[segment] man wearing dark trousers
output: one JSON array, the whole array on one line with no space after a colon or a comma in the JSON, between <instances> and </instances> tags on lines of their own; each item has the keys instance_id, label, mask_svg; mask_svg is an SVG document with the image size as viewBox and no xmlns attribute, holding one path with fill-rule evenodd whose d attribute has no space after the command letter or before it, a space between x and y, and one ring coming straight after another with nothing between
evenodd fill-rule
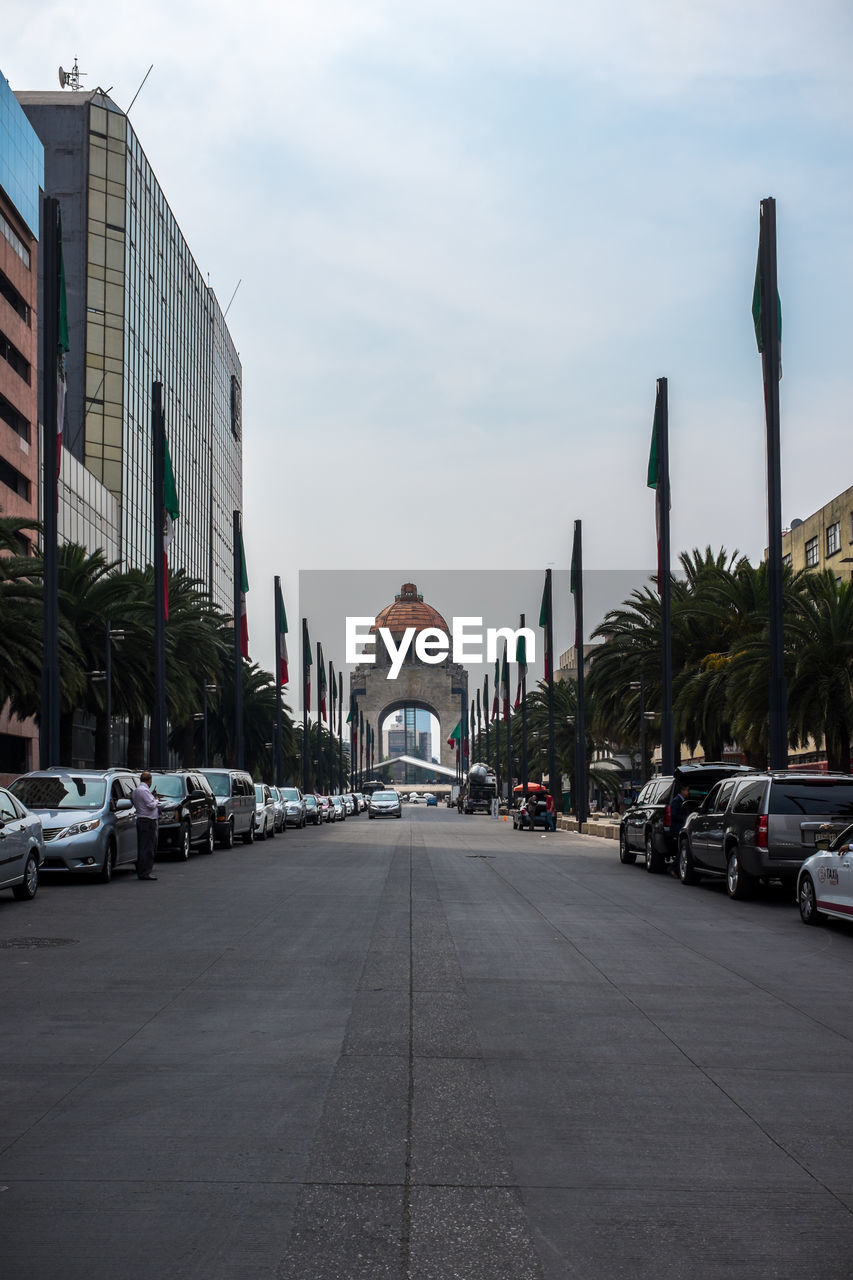
<instances>
[{"instance_id":1,"label":"man wearing dark trousers","mask_svg":"<svg viewBox=\"0 0 853 1280\"><path fill-rule=\"evenodd\" d=\"M140 774L140 785L131 793L137 816L137 855L136 870L138 879L144 881L154 881L158 878L151 874L157 845L159 810L158 800L151 789L152 776L150 772L146 771Z\"/></svg>"}]
</instances>

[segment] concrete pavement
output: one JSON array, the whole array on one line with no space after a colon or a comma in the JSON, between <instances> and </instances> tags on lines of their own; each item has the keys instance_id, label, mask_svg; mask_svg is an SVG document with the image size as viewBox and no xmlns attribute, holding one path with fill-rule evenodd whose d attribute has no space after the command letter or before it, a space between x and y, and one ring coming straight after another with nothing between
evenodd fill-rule
<instances>
[{"instance_id":1,"label":"concrete pavement","mask_svg":"<svg viewBox=\"0 0 853 1280\"><path fill-rule=\"evenodd\" d=\"M853 928L805 929L781 893L733 904L715 884L691 888L619 863L613 843L574 835L513 832L509 823L414 807L399 821L355 821L159 867L156 885L120 874L111 886L45 884L31 905L0 897L0 1234L4 1280L113 1280L334 1280L480 1280L765 1277L847 1278L853 1233L850 1121Z\"/></svg>"}]
</instances>

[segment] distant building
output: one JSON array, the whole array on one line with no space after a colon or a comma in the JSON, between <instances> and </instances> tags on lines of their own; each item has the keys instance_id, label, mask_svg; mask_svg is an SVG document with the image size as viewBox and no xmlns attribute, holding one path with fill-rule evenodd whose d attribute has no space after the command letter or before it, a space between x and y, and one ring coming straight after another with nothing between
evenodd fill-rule
<instances>
[{"instance_id":1,"label":"distant building","mask_svg":"<svg viewBox=\"0 0 853 1280\"><path fill-rule=\"evenodd\" d=\"M44 181L44 148L4 78L0 73L0 515L37 522L39 497L38 372L38 266L40 189ZM33 721L22 722L0 707L0 779L34 768L37 734ZM21 535L21 552L28 553L35 549L35 533Z\"/></svg>"},{"instance_id":2,"label":"distant building","mask_svg":"<svg viewBox=\"0 0 853 1280\"><path fill-rule=\"evenodd\" d=\"M804 569L831 570L839 582L853 580L853 486L832 500L818 511L803 520L792 520L790 529L783 531L782 542L783 562L796 571Z\"/></svg>"},{"instance_id":3,"label":"distant building","mask_svg":"<svg viewBox=\"0 0 853 1280\"><path fill-rule=\"evenodd\" d=\"M573 646L559 656L558 665L554 673L555 680L568 680L577 681L577 648ZM583 645L584 674L588 673L591 660L597 651L601 648L601 643Z\"/></svg>"},{"instance_id":4,"label":"distant building","mask_svg":"<svg viewBox=\"0 0 853 1280\"><path fill-rule=\"evenodd\" d=\"M69 319L68 390L64 444L78 465L63 466L60 489L60 535L117 554L123 568L144 568L153 558L151 411L152 383L162 381L168 442L181 510L170 562L202 582L221 609L232 611L233 511L242 509L241 365L218 301L201 274L128 118L103 91L18 92L17 99L44 146L45 192L60 201Z\"/></svg>"}]
</instances>

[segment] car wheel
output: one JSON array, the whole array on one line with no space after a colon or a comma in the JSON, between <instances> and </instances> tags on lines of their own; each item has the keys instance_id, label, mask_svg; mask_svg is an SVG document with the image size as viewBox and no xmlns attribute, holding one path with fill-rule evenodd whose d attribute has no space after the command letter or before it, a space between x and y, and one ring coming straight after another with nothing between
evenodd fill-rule
<instances>
[{"instance_id":1,"label":"car wheel","mask_svg":"<svg viewBox=\"0 0 853 1280\"><path fill-rule=\"evenodd\" d=\"M657 873L663 870L663 857L655 850L653 842L653 837L651 829L647 829L645 835L645 868L648 873Z\"/></svg>"},{"instance_id":2,"label":"car wheel","mask_svg":"<svg viewBox=\"0 0 853 1280\"><path fill-rule=\"evenodd\" d=\"M99 883L106 884L111 882L112 877L115 865L116 853L116 847L111 840L107 846L103 865L97 877Z\"/></svg>"},{"instance_id":3,"label":"car wheel","mask_svg":"<svg viewBox=\"0 0 853 1280\"><path fill-rule=\"evenodd\" d=\"M227 823L224 837L222 841L222 846L227 849L233 848L234 842L234 827L233 818L230 818Z\"/></svg>"},{"instance_id":4,"label":"car wheel","mask_svg":"<svg viewBox=\"0 0 853 1280\"><path fill-rule=\"evenodd\" d=\"M804 873L800 881L797 900L801 918L804 924L811 925L816 925L822 922L822 917L817 908L817 902L815 886L810 874Z\"/></svg>"},{"instance_id":5,"label":"car wheel","mask_svg":"<svg viewBox=\"0 0 853 1280\"><path fill-rule=\"evenodd\" d=\"M249 828L242 836L243 843L247 845L253 845L255 838L254 818L252 818Z\"/></svg>"},{"instance_id":6,"label":"car wheel","mask_svg":"<svg viewBox=\"0 0 853 1280\"><path fill-rule=\"evenodd\" d=\"M739 861L738 851L736 847L730 851L727 861L726 882L728 897L737 900L742 900L750 896L752 886L751 879L744 872Z\"/></svg>"},{"instance_id":7,"label":"car wheel","mask_svg":"<svg viewBox=\"0 0 853 1280\"><path fill-rule=\"evenodd\" d=\"M209 824L206 838L202 846L201 851L207 854L213 854L215 846L215 827L212 819Z\"/></svg>"},{"instance_id":8,"label":"car wheel","mask_svg":"<svg viewBox=\"0 0 853 1280\"><path fill-rule=\"evenodd\" d=\"M191 846L191 828L189 823L183 823L181 827L177 854L178 860L186 862L189 859Z\"/></svg>"},{"instance_id":9,"label":"car wheel","mask_svg":"<svg viewBox=\"0 0 853 1280\"><path fill-rule=\"evenodd\" d=\"M627 865L634 864L636 860L636 854L628 849L626 835L624 829L620 828L619 843L619 854L620 862Z\"/></svg>"},{"instance_id":10,"label":"car wheel","mask_svg":"<svg viewBox=\"0 0 853 1280\"><path fill-rule=\"evenodd\" d=\"M696 874L688 840L683 840L679 848L677 869L680 880L685 885L689 885L697 883L698 878Z\"/></svg>"},{"instance_id":11,"label":"car wheel","mask_svg":"<svg viewBox=\"0 0 853 1280\"><path fill-rule=\"evenodd\" d=\"M22 883L13 886L13 896L19 900L31 900L36 896L39 880L39 867L38 858L34 850L29 852L24 869L24 877Z\"/></svg>"}]
</instances>

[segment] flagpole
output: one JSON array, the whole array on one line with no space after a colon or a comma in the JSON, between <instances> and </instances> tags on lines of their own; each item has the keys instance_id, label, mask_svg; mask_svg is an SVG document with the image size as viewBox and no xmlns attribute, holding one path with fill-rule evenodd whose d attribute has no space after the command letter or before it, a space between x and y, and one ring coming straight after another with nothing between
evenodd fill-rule
<instances>
[{"instance_id":1,"label":"flagpole","mask_svg":"<svg viewBox=\"0 0 853 1280\"><path fill-rule=\"evenodd\" d=\"M307 657L309 650L307 619L302 617L302 643L301 648L302 682L303 724L302 753L302 790L304 795L308 790L308 756L309 750L308 727L308 666Z\"/></svg>"},{"instance_id":2,"label":"flagpole","mask_svg":"<svg viewBox=\"0 0 853 1280\"><path fill-rule=\"evenodd\" d=\"M660 553L661 651L662 694L661 709L661 768L664 775L673 774L675 753L673 714L673 684L671 630L671 578L670 515L671 499L669 469L668 414L668 380L664 377L657 380L657 394L656 417L658 424L659 473L658 488L660 508Z\"/></svg>"},{"instance_id":3,"label":"flagpole","mask_svg":"<svg viewBox=\"0 0 853 1280\"><path fill-rule=\"evenodd\" d=\"M236 768L244 768L243 683L241 634L243 594L242 590L243 574L242 547L242 518L240 510L234 510L233 515L233 573L234 625L233 664L234 686L234 751Z\"/></svg>"},{"instance_id":4,"label":"flagpole","mask_svg":"<svg viewBox=\"0 0 853 1280\"><path fill-rule=\"evenodd\" d=\"M323 658L321 645L318 641L316 646L317 680L317 767L318 789L320 794L324 794L325 775L322 744L322 717L321 710L322 686L324 679Z\"/></svg>"},{"instance_id":5,"label":"flagpole","mask_svg":"<svg viewBox=\"0 0 853 1280\"><path fill-rule=\"evenodd\" d=\"M39 737L39 764L42 769L60 764L60 678L58 646L58 479L56 466L58 450L57 391L59 340L59 295L58 200L45 196L43 203L42 255L43 285L42 405L43 433L42 461L43 643Z\"/></svg>"},{"instance_id":6,"label":"flagpole","mask_svg":"<svg viewBox=\"0 0 853 1280\"><path fill-rule=\"evenodd\" d=\"M561 808L561 794L559 802L557 795L555 729L553 614L553 601L552 572L549 567L546 571L546 594L547 606L546 629L546 641L549 658L547 672L548 694L548 731L549 787L557 813Z\"/></svg>"},{"instance_id":7,"label":"flagpole","mask_svg":"<svg viewBox=\"0 0 853 1280\"><path fill-rule=\"evenodd\" d=\"M489 718L491 709L488 698L488 674L486 673L484 677L484 704L483 709L485 726L486 746L486 762L491 768L490 749L490 745L489 741L490 735L490 727ZM496 769L496 778L499 773Z\"/></svg>"},{"instance_id":8,"label":"flagpole","mask_svg":"<svg viewBox=\"0 0 853 1280\"><path fill-rule=\"evenodd\" d=\"M521 703L522 729L522 775L523 795L526 802L528 791L528 758L527 725L526 692L526 661L523 675L519 672L521 679ZM520 628L525 628L525 613L520 613ZM525 648L525 659L526 657L526 646Z\"/></svg>"},{"instance_id":9,"label":"flagpole","mask_svg":"<svg viewBox=\"0 0 853 1280\"><path fill-rule=\"evenodd\" d=\"M511 803L513 779L509 695L509 674L508 651L508 641L505 640L503 679L504 709L506 725L507 771L507 804L508 810Z\"/></svg>"},{"instance_id":10,"label":"flagpole","mask_svg":"<svg viewBox=\"0 0 853 1280\"><path fill-rule=\"evenodd\" d=\"M275 576L274 581L275 644L276 695L275 716L275 778L277 787L281 787L283 783L282 733L281 676L281 666L282 662L280 621L282 616L283 606L280 576Z\"/></svg>"},{"instance_id":11,"label":"flagpole","mask_svg":"<svg viewBox=\"0 0 853 1280\"><path fill-rule=\"evenodd\" d=\"M785 769L788 762L787 695L784 663L780 407L779 387L780 373L780 347L777 270L776 199L766 198L760 205L759 274L766 431L768 536L768 592L770 659L769 713L769 768Z\"/></svg>"},{"instance_id":12,"label":"flagpole","mask_svg":"<svg viewBox=\"0 0 853 1280\"><path fill-rule=\"evenodd\" d=\"M168 767L167 748L165 632L165 571L163 538L165 467L165 430L162 382L154 381L152 388L151 433L153 459L152 463L153 559L155 604L154 623L154 663L155 685L149 754L150 765L156 770Z\"/></svg>"},{"instance_id":13,"label":"flagpole","mask_svg":"<svg viewBox=\"0 0 853 1280\"><path fill-rule=\"evenodd\" d=\"M582 555L582 520L575 520L572 560L575 616L575 645L577 668L577 700L575 722L575 810L579 832L588 817L588 792L585 733L584 668L583 572Z\"/></svg>"}]
</instances>

